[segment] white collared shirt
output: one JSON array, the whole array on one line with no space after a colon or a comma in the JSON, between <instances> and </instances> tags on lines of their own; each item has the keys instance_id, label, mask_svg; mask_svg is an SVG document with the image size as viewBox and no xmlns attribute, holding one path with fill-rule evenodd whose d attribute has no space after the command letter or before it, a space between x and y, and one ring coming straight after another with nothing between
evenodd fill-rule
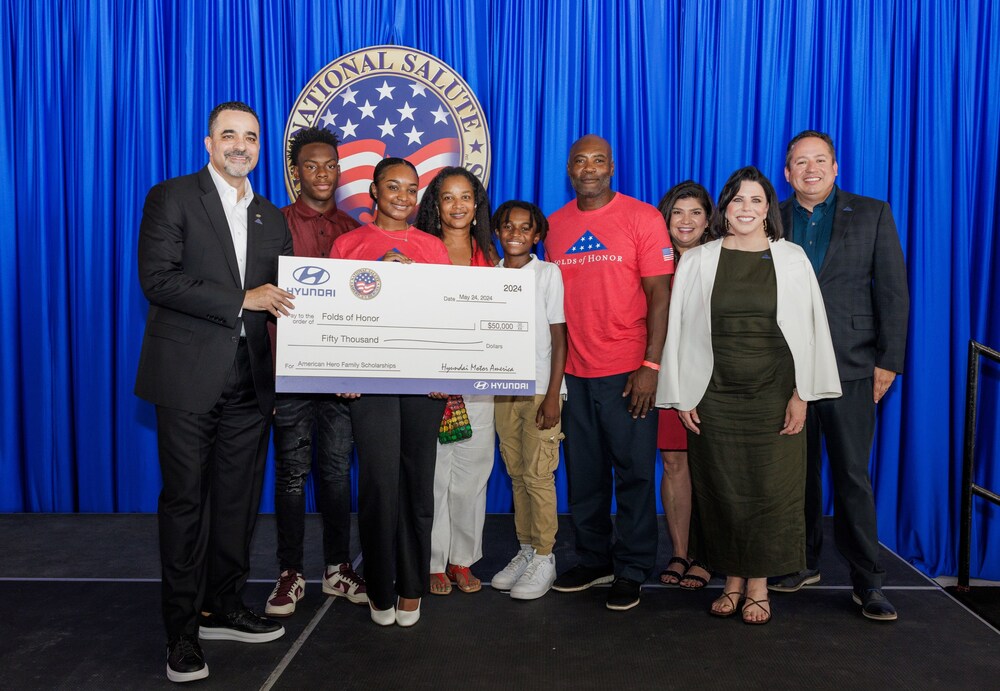
<instances>
[{"instance_id":1,"label":"white collared shirt","mask_svg":"<svg viewBox=\"0 0 1000 691\"><path fill-rule=\"evenodd\" d=\"M248 208L254 197L253 190L249 178L245 179L245 193L241 199L237 199L238 191L227 182L216 170L210 162L208 168L220 196L233 242L240 275L241 286L245 287L246 260L247 250L247 234Z\"/></svg>"},{"instance_id":2,"label":"white collared shirt","mask_svg":"<svg viewBox=\"0 0 1000 691\"><path fill-rule=\"evenodd\" d=\"M232 238L240 276L241 287L245 287L248 222L248 207L254 197L252 186L249 179L245 179L245 193L241 199L237 199L238 190L230 185L217 171L210 162L207 167L218 191ZM246 336L245 326L241 324L241 336ZM238 316L242 317L242 307Z\"/></svg>"}]
</instances>

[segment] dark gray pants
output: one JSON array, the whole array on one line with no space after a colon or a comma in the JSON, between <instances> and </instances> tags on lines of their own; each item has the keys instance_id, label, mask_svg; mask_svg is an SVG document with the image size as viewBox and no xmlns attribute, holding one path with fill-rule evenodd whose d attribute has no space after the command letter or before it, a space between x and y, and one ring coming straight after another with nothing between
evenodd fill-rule
<instances>
[{"instance_id":1,"label":"dark gray pants","mask_svg":"<svg viewBox=\"0 0 1000 691\"><path fill-rule=\"evenodd\" d=\"M838 549L850 565L852 582L855 589L881 588L883 571L878 562L879 548L874 499L868 471L875 425L875 409L872 377L861 380L842 382L843 397L809 402L807 421L807 468L805 504L807 568L816 569L823 542L822 522L823 506L821 439L825 441L833 482L835 541Z\"/></svg>"}]
</instances>

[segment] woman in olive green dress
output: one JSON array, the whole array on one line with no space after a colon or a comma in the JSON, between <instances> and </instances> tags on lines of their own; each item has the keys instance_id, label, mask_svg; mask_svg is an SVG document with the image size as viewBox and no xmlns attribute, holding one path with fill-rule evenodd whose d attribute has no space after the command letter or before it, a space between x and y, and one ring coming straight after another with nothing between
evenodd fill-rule
<instances>
[{"instance_id":1,"label":"woman in olive green dress","mask_svg":"<svg viewBox=\"0 0 1000 691\"><path fill-rule=\"evenodd\" d=\"M805 568L804 510L806 401L840 395L839 378L823 302L812 267L802 248L781 239L782 229L775 191L769 180L754 167L737 170L722 188L712 228L720 239L689 251L676 274L657 405L677 408L689 435L689 453L693 490L692 545L714 571L728 574L723 595L712 603L710 614L726 617L740 611L745 624L765 624L772 618L766 585L767 577Z\"/></svg>"}]
</instances>

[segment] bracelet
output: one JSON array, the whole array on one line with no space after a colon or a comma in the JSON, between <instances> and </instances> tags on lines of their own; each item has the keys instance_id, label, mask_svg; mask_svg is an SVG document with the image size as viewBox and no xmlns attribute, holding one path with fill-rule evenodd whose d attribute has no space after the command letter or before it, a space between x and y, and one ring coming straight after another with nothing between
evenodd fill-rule
<instances>
[{"instance_id":1,"label":"bracelet","mask_svg":"<svg viewBox=\"0 0 1000 691\"><path fill-rule=\"evenodd\" d=\"M660 365L652 361L644 360L641 365L649 368L655 371L660 371Z\"/></svg>"}]
</instances>

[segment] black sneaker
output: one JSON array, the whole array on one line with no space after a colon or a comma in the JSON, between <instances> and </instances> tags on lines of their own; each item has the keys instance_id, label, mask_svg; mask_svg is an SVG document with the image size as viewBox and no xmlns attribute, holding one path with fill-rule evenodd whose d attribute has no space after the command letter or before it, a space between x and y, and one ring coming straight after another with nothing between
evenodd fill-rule
<instances>
[{"instance_id":1,"label":"black sneaker","mask_svg":"<svg viewBox=\"0 0 1000 691\"><path fill-rule=\"evenodd\" d=\"M768 579L768 589L775 592L791 593L796 592L805 586L815 584L820 582L821 576L818 569L806 569L779 577Z\"/></svg>"},{"instance_id":2,"label":"black sneaker","mask_svg":"<svg viewBox=\"0 0 1000 691\"><path fill-rule=\"evenodd\" d=\"M624 611L632 608L638 605L640 601L641 583L622 577L617 577L614 581L609 591L606 602L606 607L611 610L620 611Z\"/></svg>"},{"instance_id":3,"label":"black sneaker","mask_svg":"<svg viewBox=\"0 0 1000 691\"><path fill-rule=\"evenodd\" d=\"M595 585L610 583L615 579L611 567L593 568L580 565L576 565L556 578L552 587L555 591L566 592L578 592Z\"/></svg>"},{"instance_id":4,"label":"black sneaker","mask_svg":"<svg viewBox=\"0 0 1000 691\"><path fill-rule=\"evenodd\" d=\"M227 640L251 643L264 643L280 638L285 632L283 627L275 621L262 617L246 607L224 615L219 614L201 615L200 619L199 638L206 640Z\"/></svg>"},{"instance_id":5,"label":"black sneaker","mask_svg":"<svg viewBox=\"0 0 1000 691\"><path fill-rule=\"evenodd\" d=\"M196 637L190 634L183 634L169 641L167 648L167 664L166 671L168 679L173 682L182 683L202 679L209 676L209 669L204 660L204 655Z\"/></svg>"}]
</instances>

